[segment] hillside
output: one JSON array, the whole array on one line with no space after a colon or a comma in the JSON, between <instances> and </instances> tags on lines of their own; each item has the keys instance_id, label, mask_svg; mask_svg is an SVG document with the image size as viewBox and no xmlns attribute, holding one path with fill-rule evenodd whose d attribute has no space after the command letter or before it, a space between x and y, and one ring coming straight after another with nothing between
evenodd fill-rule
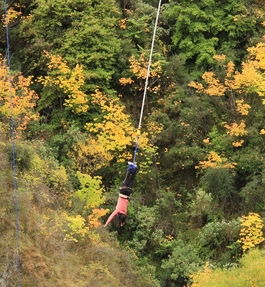
<instances>
[{"instance_id":1,"label":"hillside","mask_svg":"<svg viewBox=\"0 0 265 287\"><path fill-rule=\"evenodd\" d=\"M239 286L235 274L260 272L258 263L251 269L249 261L263 262L265 209L265 11L264 0L205 0L199 1L163 0L156 35L141 129L138 128L158 0L55 0L16 0L4 2L1 7L0 44L0 218L0 286L19 286L20 280L25 287L82 286L140 286L183 287L210 286L215 279L217 287L227 287L234 279L234 286ZM107 227L103 226L116 205L119 189L126 173L127 162L132 160L136 143L140 144L136 159L138 169L128 207L128 215L124 226L117 228L114 221ZM256 287L264 287L264 279L261 275L252 285ZM15 162L16 173L10 166Z\"/></svg>"}]
</instances>

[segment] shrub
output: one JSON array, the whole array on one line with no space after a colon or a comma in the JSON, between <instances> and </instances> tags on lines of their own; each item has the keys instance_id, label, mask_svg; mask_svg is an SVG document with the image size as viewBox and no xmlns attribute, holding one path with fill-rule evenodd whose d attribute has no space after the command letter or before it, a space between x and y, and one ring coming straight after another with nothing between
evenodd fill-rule
<instances>
[{"instance_id":1,"label":"shrub","mask_svg":"<svg viewBox=\"0 0 265 287\"><path fill-rule=\"evenodd\" d=\"M229 263L232 261L236 261L241 254L241 249L239 243L235 243L239 237L240 223L238 219L233 219L235 220L229 221L213 222L209 223L202 228L198 236L197 242L200 248L200 253L201 257L205 260L219 260L221 264Z\"/></svg>"},{"instance_id":2,"label":"shrub","mask_svg":"<svg viewBox=\"0 0 265 287\"><path fill-rule=\"evenodd\" d=\"M175 286L182 286L189 281L189 277L192 273L196 271L201 263L201 259L199 257L198 253L193 245L186 244L183 240L179 239L174 241L174 248L172 253L168 259L164 259L161 266L162 270L161 278L163 283L162 286L168 286L166 287ZM177 285L181 283L183 285Z\"/></svg>"}]
</instances>

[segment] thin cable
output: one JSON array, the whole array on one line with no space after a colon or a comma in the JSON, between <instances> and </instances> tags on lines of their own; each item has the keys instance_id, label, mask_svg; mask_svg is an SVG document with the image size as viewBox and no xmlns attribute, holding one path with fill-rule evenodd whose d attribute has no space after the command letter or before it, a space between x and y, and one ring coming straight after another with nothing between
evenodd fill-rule
<instances>
[{"instance_id":1,"label":"thin cable","mask_svg":"<svg viewBox=\"0 0 265 287\"><path fill-rule=\"evenodd\" d=\"M15 212L15 227L16 239L15 262L15 266L17 274L17 286L20 287L22 286L21 280L20 259L20 223L19 200L18 195L17 172L17 165L16 146L15 142L16 136L16 130L15 126L16 126L15 120L13 116L11 116L10 121L10 128L12 147L12 163L11 161L12 168L12 172L13 180L12 184L13 190L13 201ZM8 23L5 24L6 40L6 60L8 75L10 72L11 57L10 52L10 39L9 28ZM4 0L4 11L5 19L7 19L8 11L8 4L7 0ZM10 96L12 101L11 86L10 88Z\"/></svg>"},{"instance_id":2,"label":"thin cable","mask_svg":"<svg viewBox=\"0 0 265 287\"><path fill-rule=\"evenodd\" d=\"M135 142L135 147L134 152L133 161L135 164L139 145L139 134L141 129L143 117L145 103L148 85L150 72L152 61L153 52L158 23L158 21L160 13L162 0L159 0L154 28L150 52L146 77L144 90L142 102L140 115L138 127L137 134Z\"/></svg>"}]
</instances>

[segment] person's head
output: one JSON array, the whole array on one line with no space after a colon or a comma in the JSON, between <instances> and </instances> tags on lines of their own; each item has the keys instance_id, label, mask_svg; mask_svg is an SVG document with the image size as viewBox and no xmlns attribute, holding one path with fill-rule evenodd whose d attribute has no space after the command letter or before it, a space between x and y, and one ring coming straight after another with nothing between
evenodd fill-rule
<instances>
[{"instance_id":1,"label":"person's head","mask_svg":"<svg viewBox=\"0 0 265 287\"><path fill-rule=\"evenodd\" d=\"M115 224L117 228L118 226L118 228L123 226L125 224L127 216L125 214L119 213L118 213L115 218Z\"/></svg>"}]
</instances>

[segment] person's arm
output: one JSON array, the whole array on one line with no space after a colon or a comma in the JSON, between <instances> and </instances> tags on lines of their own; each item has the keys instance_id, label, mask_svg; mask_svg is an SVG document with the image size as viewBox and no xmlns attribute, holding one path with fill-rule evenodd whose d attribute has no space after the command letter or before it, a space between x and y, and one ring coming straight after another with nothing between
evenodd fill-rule
<instances>
[{"instance_id":1,"label":"person's arm","mask_svg":"<svg viewBox=\"0 0 265 287\"><path fill-rule=\"evenodd\" d=\"M118 211L116 210L114 211L113 211L111 215L109 217L104 226L105 227L109 224L118 213Z\"/></svg>"}]
</instances>

